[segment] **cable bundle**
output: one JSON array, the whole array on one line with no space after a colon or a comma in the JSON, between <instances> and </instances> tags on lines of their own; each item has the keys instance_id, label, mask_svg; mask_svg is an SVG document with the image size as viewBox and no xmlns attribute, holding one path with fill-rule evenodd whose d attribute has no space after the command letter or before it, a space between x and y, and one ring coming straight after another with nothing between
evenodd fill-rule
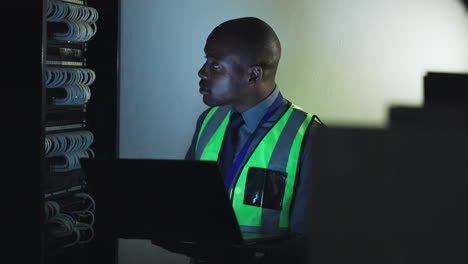
<instances>
[{"instance_id":1,"label":"cable bundle","mask_svg":"<svg viewBox=\"0 0 468 264\"><path fill-rule=\"evenodd\" d=\"M94 137L90 131L82 130L83 131L66 132L46 135L45 140L45 151L47 157L63 157L64 162L60 164L54 164L50 165L51 171L60 172L65 172L75 170L81 168L80 163L80 158L94 158L95 155L93 150L89 148L93 141Z\"/></svg>"},{"instance_id":2,"label":"cable bundle","mask_svg":"<svg viewBox=\"0 0 468 264\"><path fill-rule=\"evenodd\" d=\"M97 31L97 27L95 23L90 24L83 22L66 19L62 21L68 26L68 31L64 33L54 33L54 38L57 40L84 42L88 41L95 35Z\"/></svg>"},{"instance_id":3,"label":"cable bundle","mask_svg":"<svg viewBox=\"0 0 468 264\"><path fill-rule=\"evenodd\" d=\"M92 69L84 68L62 68L48 67L46 70L46 79L45 83L47 88L59 88L65 85L75 85L79 84L80 85L90 86L94 82L96 78L96 74Z\"/></svg>"},{"instance_id":4,"label":"cable bundle","mask_svg":"<svg viewBox=\"0 0 468 264\"><path fill-rule=\"evenodd\" d=\"M95 22L99 19L99 15L96 9L91 7L72 4L54 0L50 0L48 1L46 17L48 22L61 22L66 24L68 28L68 31L64 33L54 33L54 38L58 40L85 42L95 35L97 31L97 26Z\"/></svg>"},{"instance_id":5,"label":"cable bundle","mask_svg":"<svg viewBox=\"0 0 468 264\"><path fill-rule=\"evenodd\" d=\"M94 139L94 135L90 131L86 130L80 130L78 131L66 132L51 134L47 134L45 137L45 152L48 157L57 156L72 152L81 151L88 149L92 143Z\"/></svg>"},{"instance_id":6,"label":"cable bundle","mask_svg":"<svg viewBox=\"0 0 468 264\"><path fill-rule=\"evenodd\" d=\"M94 231L93 227L95 220L94 214L95 208L95 201L88 193L76 193L71 196L75 199L89 205L85 208L75 209L67 209L60 206L58 202L54 201L46 201L45 206L45 219L48 226L50 235L56 238L60 238L73 235L75 236L73 242L63 245L63 247L70 247L77 244L81 244L89 242L94 238Z\"/></svg>"},{"instance_id":7,"label":"cable bundle","mask_svg":"<svg viewBox=\"0 0 468 264\"><path fill-rule=\"evenodd\" d=\"M64 158L65 162L63 164L59 164L51 165L50 168L52 171L59 172L63 172L75 170L81 168L80 163L80 159L83 158L94 158L95 156L94 151L91 149L85 149L87 150L83 150L67 153L62 154L64 155L60 155Z\"/></svg>"},{"instance_id":8,"label":"cable bundle","mask_svg":"<svg viewBox=\"0 0 468 264\"><path fill-rule=\"evenodd\" d=\"M63 98L53 98L51 102L52 104L57 105L81 105L87 103L91 97L91 92L89 87L84 85L78 85L74 86L65 86L64 88L66 92L66 96Z\"/></svg>"},{"instance_id":9,"label":"cable bundle","mask_svg":"<svg viewBox=\"0 0 468 264\"><path fill-rule=\"evenodd\" d=\"M45 83L47 88L63 88L66 92L66 96L62 98L53 98L51 103L57 105L81 105L87 103L91 97L91 91L89 87L95 80L96 76L93 70L85 68L51 68L46 68L46 79Z\"/></svg>"},{"instance_id":10,"label":"cable bundle","mask_svg":"<svg viewBox=\"0 0 468 264\"><path fill-rule=\"evenodd\" d=\"M45 206L45 217L46 221L47 221L60 213L60 205L55 201L46 201Z\"/></svg>"}]
</instances>

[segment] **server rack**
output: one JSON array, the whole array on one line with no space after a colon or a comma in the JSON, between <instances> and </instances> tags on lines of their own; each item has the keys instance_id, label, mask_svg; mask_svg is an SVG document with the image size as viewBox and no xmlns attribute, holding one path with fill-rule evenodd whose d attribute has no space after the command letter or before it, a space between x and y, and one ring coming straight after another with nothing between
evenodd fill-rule
<instances>
[{"instance_id":1,"label":"server rack","mask_svg":"<svg viewBox=\"0 0 468 264\"><path fill-rule=\"evenodd\" d=\"M56 263L116 263L116 242L98 230L106 223L100 223L94 210L98 205L93 204L93 198L87 192L86 178L77 161L82 157L99 158L116 158L118 149L118 17L119 1L78 0L42 0L42 25L41 46L43 55L42 60L41 101L40 105L41 115L40 147L42 152L39 158L40 167L41 231L40 235L41 247L41 262L49 264Z\"/></svg>"}]
</instances>

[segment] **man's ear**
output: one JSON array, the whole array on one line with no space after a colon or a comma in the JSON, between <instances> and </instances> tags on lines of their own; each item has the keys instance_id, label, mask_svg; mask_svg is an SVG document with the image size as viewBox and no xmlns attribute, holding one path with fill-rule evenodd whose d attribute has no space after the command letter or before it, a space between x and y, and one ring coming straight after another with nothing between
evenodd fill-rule
<instances>
[{"instance_id":1,"label":"man's ear","mask_svg":"<svg viewBox=\"0 0 468 264\"><path fill-rule=\"evenodd\" d=\"M253 66L249 68L249 83L255 83L259 81L263 78L263 70L261 66Z\"/></svg>"}]
</instances>

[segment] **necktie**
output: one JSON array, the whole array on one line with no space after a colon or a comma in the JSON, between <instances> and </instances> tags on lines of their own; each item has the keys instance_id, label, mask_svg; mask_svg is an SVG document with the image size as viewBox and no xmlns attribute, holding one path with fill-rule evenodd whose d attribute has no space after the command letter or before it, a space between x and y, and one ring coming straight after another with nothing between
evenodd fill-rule
<instances>
[{"instance_id":1,"label":"necktie","mask_svg":"<svg viewBox=\"0 0 468 264\"><path fill-rule=\"evenodd\" d=\"M238 138L238 134L240 126L244 123L241 113L235 112L231 114L230 119L223 144L221 164L220 164L223 177L224 179L228 174L231 168L233 163Z\"/></svg>"}]
</instances>

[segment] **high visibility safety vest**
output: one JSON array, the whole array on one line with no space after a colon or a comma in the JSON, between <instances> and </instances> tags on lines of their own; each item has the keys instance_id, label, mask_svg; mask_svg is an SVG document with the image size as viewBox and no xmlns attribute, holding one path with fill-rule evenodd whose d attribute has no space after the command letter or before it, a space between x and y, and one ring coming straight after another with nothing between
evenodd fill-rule
<instances>
[{"instance_id":1,"label":"high visibility safety vest","mask_svg":"<svg viewBox=\"0 0 468 264\"><path fill-rule=\"evenodd\" d=\"M289 232L289 222L290 210L297 170L300 151L304 136L309 126L314 122L321 123L315 116L308 114L292 103L275 124L269 130L251 153L244 165L239 169L234 179L232 186L229 191L233 207L239 224L243 232ZM209 110L201 125L196 144L195 153L195 159L202 160L217 161L230 116L230 105L220 107L214 107ZM280 172L285 178L282 185L282 196L279 208L274 209L243 203L246 196L246 185L250 168L260 168L266 171Z\"/></svg>"}]
</instances>

